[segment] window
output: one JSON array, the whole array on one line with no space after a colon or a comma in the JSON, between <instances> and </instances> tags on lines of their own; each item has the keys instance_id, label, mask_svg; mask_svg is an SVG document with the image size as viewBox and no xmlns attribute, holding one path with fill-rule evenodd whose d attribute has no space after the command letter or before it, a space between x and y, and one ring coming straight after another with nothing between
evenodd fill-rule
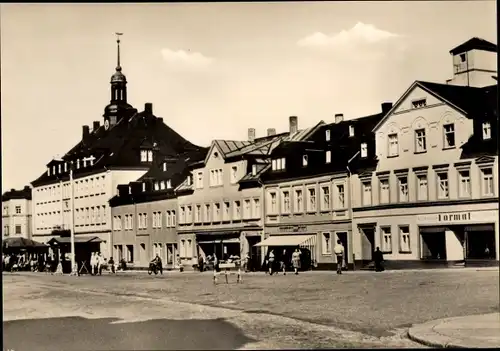
<instances>
[{"instance_id":1,"label":"window","mask_svg":"<svg viewBox=\"0 0 500 351\"><path fill-rule=\"evenodd\" d=\"M438 182L438 199L444 199L448 198L449 194L448 175L446 172L442 172L437 174Z\"/></svg>"},{"instance_id":2,"label":"window","mask_svg":"<svg viewBox=\"0 0 500 351\"><path fill-rule=\"evenodd\" d=\"M361 158L366 158L367 156L367 143L362 143L361 146Z\"/></svg>"},{"instance_id":3,"label":"window","mask_svg":"<svg viewBox=\"0 0 500 351\"><path fill-rule=\"evenodd\" d=\"M211 211L210 204L205 204L204 211L204 222L210 222L211 218Z\"/></svg>"},{"instance_id":4,"label":"window","mask_svg":"<svg viewBox=\"0 0 500 351\"><path fill-rule=\"evenodd\" d=\"M172 184L170 179L166 181L166 187L167 189L171 189L172 188Z\"/></svg>"},{"instance_id":5,"label":"window","mask_svg":"<svg viewBox=\"0 0 500 351\"><path fill-rule=\"evenodd\" d=\"M426 106L426 99L424 98L425 99L420 99L412 101L412 107L415 108L421 108Z\"/></svg>"},{"instance_id":6,"label":"window","mask_svg":"<svg viewBox=\"0 0 500 351\"><path fill-rule=\"evenodd\" d=\"M9 236L9 227L8 225L4 225L4 229L3 236Z\"/></svg>"},{"instance_id":7,"label":"window","mask_svg":"<svg viewBox=\"0 0 500 351\"><path fill-rule=\"evenodd\" d=\"M173 210L171 212L171 223L172 227L175 227L176 225L176 212L177 211ZM160 223L161 225L161 220Z\"/></svg>"},{"instance_id":8,"label":"window","mask_svg":"<svg viewBox=\"0 0 500 351\"><path fill-rule=\"evenodd\" d=\"M331 234L328 232L326 232L322 234L322 254L327 255L331 254Z\"/></svg>"},{"instance_id":9,"label":"window","mask_svg":"<svg viewBox=\"0 0 500 351\"><path fill-rule=\"evenodd\" d=\"M15 206L15 210L16 214L21 214L21 206Z\"/></svg>"},{"instance_id":10,"label":"window","mask_svg":"<svg viewBox=\"0 0 500 351\"><path fill-rule=\"evenodd\" d=\"M327 163L331 163L331 151L326 151L325 156L325 162Z\"/></svg>"},{"instance_id":11,"label":"window","mask_svg":"<svg viewBox=\"0 0 500 351\"><path fill-rule=\"evenodd\" d=\"M328 186L324 186L320 189L322 189L321 196L322 194L321 209L322 210L329 210L330 208L330 187Z\"/></svg>"},{"instance_id":12,"label":"window","mask_svg":"<svg viewBox=\"0 0 500 351\"><path fill-rule=\"evenodd\" d=\"M8 215L9 213L8 208L9 210L8 206L5 206L4 204L3 209L3 215Z\"/></svg>"},{"instance_id":13,"label":"window","mask_svg":"<svg viewBox=\"0 0 500 351\"><path fill-rule=\"evenodd\" d=\"M220 203L215 203L214 206L214 210L213 221L216 222L220 221Z\"/></svg>"},{"instance_id":14,"label":"window","mask_svg":"<svg viewBox=\"0 0 500 351\"><path fill-rule=\"evenodd\" d=\"M134 246L132 245L126 245L127 250L126 253L126 259L128 263L133 263L134 259Z\"/></svg>"},{"instance_id":15,"label":"window","mask_svg":"<svg viewBox=\"0 0 500 351\"><path fill-rule=\"evenodd\" d=\"M80 159L77 159L76 162L76 168L79 169L80 167Z\"/></svg>"},{"instance_id":16,"label":"window","mask_svg":"<svg viewBox=\"0 0 500 351\"><path fill-rule=\"evenodd\" d=\"M232 184L236 183L238 179L237 180L237 175L238 167L236 166L232 166L231 169L231 182Z\"/></svg>"},{"instance_id":17,"label":"window","mask_svg":"<svg viewBox=\"0 0 500 351\"><path fill-rule=\"evenodd\" d=\"M481 170L482 174L482 195L485 196L489 196L494 195L494 190L493 185L494 187L493 180L493 169L491 168L485 168Z\"/></svg>"},{"instance_id":18,"label":"window","mask_svg":"<svg viewBox=\"0 0 500 351\"><path fill-rule=\"evenodd\" d=\"M210 186L219 186L223 185L223 176L222 169L214 169L210 171Z\"/></svg>"},{"instance_id":19,"label":"window","mask_svg":"<svg viewBox=\"0 0 500 351\"><path fill-rule=\"evenodd\" d=\"M146 185L143 181L142 186L142 191L145 192L146 190Z\"/></svg>"},{"instance_id":20,"label":"window","mask_svg":"<svg viewBox=\"0 0 500 351\"><path fill-rule=\"evenodd\" d=\"M491 139L491 126L490 122L483 122L482 125L482 130L483 140L486 140Z\"/></svg>"},{"instance_id":21,"label":"window","mask_svg":"<svg viewBox=\"0 0 500 351\"><path fill-rule=\"evenodd\" d=\"M411 253L410 238L409 226L400 226L399 229L399 251L403 253Z\"/></svg>"},{"instance_id":22,"label":"window","mask_svg":"<svg viewBox=\"0 0 500 351\"><path fill-rule=\"evenodd\" d=\"M160 188L161 190L165 190L165 181L161 180L163 181L160 181Z\"/></svg>"},{"instance_id":23,"label":"window","mask_svg":"<svg viewBox=\"0 0 500 351\"><path fill-rule=\"evenodd\" d=\"M244 201L243 218L248 219L251 217L251 203L250 199L245 199Z\"/></svg>"},{"instance_id":24,"label":"window","mask_svg":"<svg viewBox=\"0 0 500 351\"><path fill-rule=\"evenodd\" d=\"M330 141L330 132L331 134L330 130L327 129L325 132L325 139L326 141Z\"/></svg>"},{"instance_id":25,"label":"window","mask_svg":"<svg viewBox=\"0 0 500 351\"><path fill-rule=\"evenodd\" d=\"M230 203L228 202L224 202L223 205L224 206L223 211L223 221L229 221L230 219Z\"/></svg>"},{"instance_id":26,"label":"window","mask_svg":"<svg viewBox=\"0 0 500 351\"><path fill-rule=\"evenodd\" d=\"M380 179L380 203L389 203L390 198L389 189L389 179L385 178L384 179Z\"/></svg>"},{"instance_id":27,"label":"window","mask_svg":"<svg viewBox=\"0 0 500 351\"><path fill-rule=\"evenodd\" d=\"M308 212L314 212L317 210L316 195L316 189L312 188L308 189L308 203L307 208Z\"/></svg>"},{"instance_id":28,"label":"window","mask_svg":"<svg viewBox=\"0 0 500 351\"><path fill-rule=\"evenodd\" d=\"M253 164L255 165L252 165L252 174L254 177L257 173L257 165Z\"/></svg>"},{"instance_id":29,"label":"window","mask_svg":"<svg viewBox=\"0 0 500 351\"><path fill-rule=\"evenodd\" d=\"M152 162L153 160L153 152L152 150L148 150L147 153L147 160L148 162Z\"/></svg>"},{"instance_id":30,"label":"window","mask_svg":"<svg viewBox=\"0 0 500 351\"><path fill-rule=\"evenodd\" d=\"M347 207L345 205L345 189L344 184L338 184L336 185L337 197L337 208L341 208L340 209Z\"/></svg>"},{"instance_id":31,"label":"window","mask_svg":"<svg viewBox=\"0 0 500 351\"><path fill-rule=\"evenodd\" d=\"M156 180L156 182L154 182L154 190L157 191L159 190L159 184Z\"/></svg>"},{"instance_id":32,"label":"window","mask_svg":"<svg viewBox=\"0 0 500 351\"><path fill-rule=\"evenodd\" d=\"M268 195L269 196L268 199L269 199L268 206L269 209L268 214L276 214L277 212L277 205L276 201L277 201L275 192L269 192Z\"/></svg>"},{"instance_id":33,"label":"window","mask_svg":"<svg viewBox=\"0 0 500 351\"><path fill-rule=\"evenodd\" d=\"M122 221L121 216L116 216L115 229L118 230L122 230Z\"/></svg>"},{"instance_id":34,"label":"window","mask_svg":"<svg viewBox=\"0 0 500 351\"><path fill-rule=\"evenodd\" d=\"M285 170L286 168L286 158L281 158L277 159L273 159L272 162L272 170L276 170L274 171L281 170Z\"/></svg>"},{"instance_id":35,"label":"window","mask_svg":"<svg viewBox=\"0 0 500 351\"><path fill-rule=\"evenodd\" d=\"M392 253L392 245L391 228L389 227L381 227L382 237L381 243L381 248L382 252L388 253Z\"/></svg>"},{"instance_id":36,"label":"window","mask_svg":"<svg viewBox=\"0 0 500 351\"><path fill-rule=\"evenodd\" d=\"M171 215L171 211L166 211L166 227L168 228L172 226ZM184 209L182 206L181 209L181 213L182 213Z\"/></svg>"},{"instance_id":37,"label":"window","mask_svg":"<svg viewBox=\"0 0 500 351\"><path fill-rule=\"evenodd\" d=\"M61 173L61 164L58 164L58 173Z\"/></svg>"},{"instance_id":38,"label":"window","mask_svg":"<svg viewBox=\"0 0 500 351\"><path fill-rule=\"evenodd\" d=\"M186 223L192 223L192 206L190 205L186 207L186 214L185 219L186 217Z\"/></svg>"},{"instance_id":39,"label":"window","mask_svg":"<svg viewBox=\"0 0 500 351\"><path fill-rule=\"evenodd\" d=\"M423 174L419 174L418 176L417 174L417 189L418 187L417 196L417 200L422 201L427 201L428 199L428 184L427 175Z\"/></svg>"},{"instance_id":40,"label":"window","mask_svg":"<svg viewBox=\"0 0 500 351\"><path fill-rule=\"evenodd\" d=\"M444 148L451 148L455 147L455 137L454 124L448 124L443 126L444 134Z\"/></svg>"},{"instance_id":41,"label":"window","mask_svg":"<svg viewBox=\"0 0 500 351\"><path fill-rule=\"evenodd\" d=\"M241 201L234 201L233 214L233 219L236 220L241 220Z\"/></svg>"},{"instance_id":42,"label":"window","mask_svg":"<svg viewBox=\"0 0 500 351\"><path fill-rule=\"evenodd\" d=\"M141 162L147 162L147 150L141 150L140 154L141 158Z\"/></svg>"},{"instance_id":43,"label":"window","mask_svg":"<svg viewBox=\"0 0 500 351\"><path fill-rule=\"evenodd\" d=\"M355 135L354 126L355 125L349 125L349 136L352 137Z\"/></svg>"},{"instance_id":44,"label":"window","mask_svg":"<svg viewBox=\"0 0 500 351\"><path fill-rule=\"evenodd\" d=\"M68 170L68 166L67 168L68 165L66 161L64 164L64 172L67 172Z\"/></svg>"},{"instance_id":45,"label":"window","mask_svg":"<svg viewBox=\"0 0 500 351\"><path fill-rule=\"evenodd\" d=\"M185 216L185 207L180 207L180 216L179 220L180 224L182 224L186 223ZM168 218L167 216L167 220L168 222ZM167 221L167 225L168 227L168 223ZM167 215L168 217L168 212Z\"/></svg>"},{"instance_id":46,"label":"window","mask_svg":"<svg viewBox=\"0 0 500 351\"><path fill-rule=\"evenodd\" d=\"M282 193L282 213L290 213L290 192L287 190L283 190Z\"/></svg>"},{"instance_id":47,"label":"window","mask_svg":"<svg viewBox=\"0 0 500 351\"><path fill-rule=\"evenodd\" d=\"M398 178L399 202L407 202L408 200L408 180L407 176L399 176Z\"/></svg>"},{"instance_id":48,"label":"window","mask_svg":"<svg viewBox=\"0 0 500 351\"><path fill-rule=\"evenodd\" d=\"M203 173L204 172L200 171L196 173L196 183L195 185L197 189L202 189L203 187Z\"/></svg>"},{"instance_id":49,"label":"window","mask_svg":"<svg viewBox=\"0 0 500 351\"><path fill-rule=\"evenodd\" d=\"M166 172L167 170L167 163L165 162L163 162L162 167L163 167L163 171Z\"/></svg>"},{"instance_id":50,"label":"window","mask_svg":"<svg viewBox=\"0 0 500 351\"><path fill-rule=\"evenodd\" d=\"M196 205L195 208L194 221L197 223L201 222L202 220L201 205Z\"/></svg>"},{"instance_id":51,"label":"window","mask_svg":"<svg viewBox=\"0 0 500 351\"><path fill-rule=\"evenodd\" d=\"M305 168L308 164L308 157L307 155L303 155L302 160L302 164Z\"/></svg>"},{"instance_id":52,"label":"window","mask_svg":"<svg viewBox=\"0 0 500 351\"><path fill-rule=\"evenodd\" d=\"M398 135L395 133L388 135L388 155L389 157L398 156L399 151L398 142Z\"/></svg>"},{"instance_id":53,"label":"window","mask_svg":"<svg viewBox=\"0 0 500 351\"><path fill-rule=\"evenodd\" d=\"M253 202L252 217L255 218L259 218L261 215L260 203L260 199L256 198L252 200L254 201Z\"/></svg>"},{"instance_id":54,"label":"window","mask_svg":"<svg viewBox=\"0 0 500 351\"><path fill-rule=\"evenodd\" d=\"M22 234L22 230L21 225L16 225L15 228L15 234L17 235Z\"/></svg>"},{"instance_id":55,"label":"window","mask_svg":"<svg viewBox=\"0 0 500 351\"><path fill-rule=\"evenodd\" d=\"M470 173L470 171L468 170L459 170L459 196L462 197L470 197L471 195Z\"/></svg>"},{"instance_id":56,"label":"window","mask_svg":"<svg viewBox=\"0 0 500 351\"><path fill-rule=\"evenodd\" d=\"M419 129L415 131L415 152L417 153L421 153L426 151L426 136L425 129Z\"/></svg>"},{"instance_id":57,"label":"window","mask_svg":"<svg viewBox=\"0 0 500 351\"><path fill-rule=\"evenodd\" d=\"M180 240L180 257L185 257L186 255L186 244L185 240Z\"/></svg>"},{"instance_id":58,"label":"window","mask_svg":"<svg viewBox=\"0 0 500 351\"><path fill-rule=\"evenodd\" d=\"M193 253L192 246L192 240L188 239L187 241L186 256L187 257L192 257L192 251Z\"/></svg>"},{"instance_id":59,"label":"window","mask_svg":"<svg viewBox=\"0 0 500 351\"><path fill-rule=\"evenodd\" d=\"M294 201L295 199L294 206L294 212L298 213L302 213L304 211L303 202L303 193L301 189L297 189L296 191L295 189L295 196Z\"/></svg>"},{"instance_id":60,"label":"window","mask_svg":"<svg viewBox=\"0 0 500 351\"><path fill-rule=\"evenodd\" d=\"M372 201L372 190L371 181L364 181L366 182L362 182L362 203L364 206L371 205Z\"/></svg>"},{"instance_id":61,"label":"window","mask_svg":"<svg viewBox=\"0 0 500 351\"><path fill-rule=\"evenodd\" d=\"M466 55L467 54L464 53L460 54L460 60L461 62L465 62L466 60Z\"/></svg>"}]
</instances>

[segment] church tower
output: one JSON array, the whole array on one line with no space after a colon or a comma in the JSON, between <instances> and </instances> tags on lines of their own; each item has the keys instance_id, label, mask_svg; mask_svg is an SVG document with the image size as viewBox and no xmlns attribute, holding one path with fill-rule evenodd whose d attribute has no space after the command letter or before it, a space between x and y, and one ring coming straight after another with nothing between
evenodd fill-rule
<instances>
[{"instance_id":1,"label":"church tower","mask_svg":"<svg viewBox=\"0 0 500 351\"><path fill-rule=\"evenodd\" d=\"M108 129L118 123L120 119L128 115L127 111L133 110L132 106L127 103L127 82L126 77L122 72L122 68L120 62L120 36L124 33L116 33L117 37L117 65L114 73L111 77L110 83L111 85L111 96L110 103L106 106L104 114L104 125L106 129Z\"/></svg>"},{"instance_id":2,"label":"church tower","mask_svg":"<svg viewBox=\"0 0 500 351\"><path fill-rule=\"evenodd\" d=\"M453 58L453 78L448 80L446 84L475 87L483 87L496 84L497 70L497 45L480 38L475 37L449 51Z\"/></svg>"}]
</instances>

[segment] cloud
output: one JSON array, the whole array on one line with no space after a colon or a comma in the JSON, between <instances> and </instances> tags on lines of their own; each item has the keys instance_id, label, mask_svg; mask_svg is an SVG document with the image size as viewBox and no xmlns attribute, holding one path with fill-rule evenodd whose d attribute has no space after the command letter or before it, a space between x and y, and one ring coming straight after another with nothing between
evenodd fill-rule
<instances>
[{"instance_id":1,"label":"cloud","mask_svg":"<svg viewBox=\"0 0 500 351\"><path fill-rule=\"evenodd\" d=\"M359 22L350 29L329 35L319 32L317 32L298 41L297 45L301 47L309 48L335 50L338 53L352 53L358 51L358 53L371 51L372 56L380 56L383 49L391 49L404 50L404 47L400 41L394 41L403 36L377 28L373 25Z\"/></svg>"},{"instance_id":2,"label":"cloud","mask_svg":"<svg viewBox=\"0 0 500 351\"><path fill-rule=\"evenodd\" d=\"M198 52L195 52L180 50L175 51L167 48L161 49L161 54L163 58L167 63L171 64L180 65L186 67L205 67L211 64L214 60L213 58L207 57L202 54Z\"/></svg>"}]
</instances>

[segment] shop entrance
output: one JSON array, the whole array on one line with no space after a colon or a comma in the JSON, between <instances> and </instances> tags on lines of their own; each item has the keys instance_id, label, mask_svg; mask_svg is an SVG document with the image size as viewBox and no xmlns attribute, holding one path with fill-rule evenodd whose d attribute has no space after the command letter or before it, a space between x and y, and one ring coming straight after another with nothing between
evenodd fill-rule
<instances>
[{"instance_id":1,"label":"shop entrance","mask_svg":"<svg viewBox=\"0 0 500 351\"><path fill-rule=\"evenodd\" d=\"M476 226L467 226L465 229L467 240L466 239L467 245L467 259L495 259L496 255L495 238L494 225L478 225Z\"/></svg>"},{"instance_id":2,"label":"shop entrance","mask_svg":"<svg viewBox=\"0 0 500 351\"><path fill-rule=\"evenodd\" d=\"M445 231L433 232L425 232L421 227L421 240L422 246L421 255L421 259L446 260L446 242Z\"/></svg>"},{"instance_id":3,"label":"shop entrance","mask_svg":"<svg viewBox=\"0 0 500 351\"><path fill-rule=\"evenodd\" d=\"M261 237L259 236L247 236L248 244L250 248L249 254L250 258L249 264L248 265L248 269L251 271L256 271L260 270L262 261L262 248L259 246L254 246L261 241Z\"/></svg>"},{"instance_id":4,"label":"shop entrance","mask_svg":"<svg viewBox=\"0 0 500 351\"><path fill-rule=\"evenodd\" d=\"M375 226L359 227L359 231L362 233L361 237L361 241L362 255L361 260L365 263L370 263L373 259L373 253L375 249ZM342 243L345 245L348 243L346 238L346 244Z\"/></svg>"}]
</instances>

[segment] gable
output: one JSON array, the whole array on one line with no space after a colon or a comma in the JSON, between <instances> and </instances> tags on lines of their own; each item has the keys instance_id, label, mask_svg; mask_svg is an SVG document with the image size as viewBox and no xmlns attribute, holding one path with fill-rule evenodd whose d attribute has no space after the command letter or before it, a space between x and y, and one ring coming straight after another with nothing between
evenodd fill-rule
<instances>
[{"instance_id":1,"label":"gable","mask_svg":"<svg viewBox=\"0 0 500 351\"><path fill-rule=\"evenodd\" d=\"M493 164L495 160L495 158L490 156L481 156L476 159L476 164Z\"/></svg>"},{"instance_id":2,"label":"gable","mask_svg":"<svg viewBox=\"0 0 500 351\"><path fill-rule=\"evenodd\" d=\"M205 165L208 165L209 163L218 162L224 162L224 155L216 141L213 141L211 146L206 156L205 161Z\"/></svg>"},{"instance_id":3,"label":"gable","mask_svg":"<svg viewBox=\"0 0 500 351\"><path fill-rule=\"evenodd\" d=\"M410 91L409 91L405 98L398 102L397 106L394 107L392 114L396 114L405 112L413 109L413 102L418 100L425 99L426 106L433 106L444 103L441 100L435 97L420 87L416 86Z\"/></svg>"}]
</instances>

